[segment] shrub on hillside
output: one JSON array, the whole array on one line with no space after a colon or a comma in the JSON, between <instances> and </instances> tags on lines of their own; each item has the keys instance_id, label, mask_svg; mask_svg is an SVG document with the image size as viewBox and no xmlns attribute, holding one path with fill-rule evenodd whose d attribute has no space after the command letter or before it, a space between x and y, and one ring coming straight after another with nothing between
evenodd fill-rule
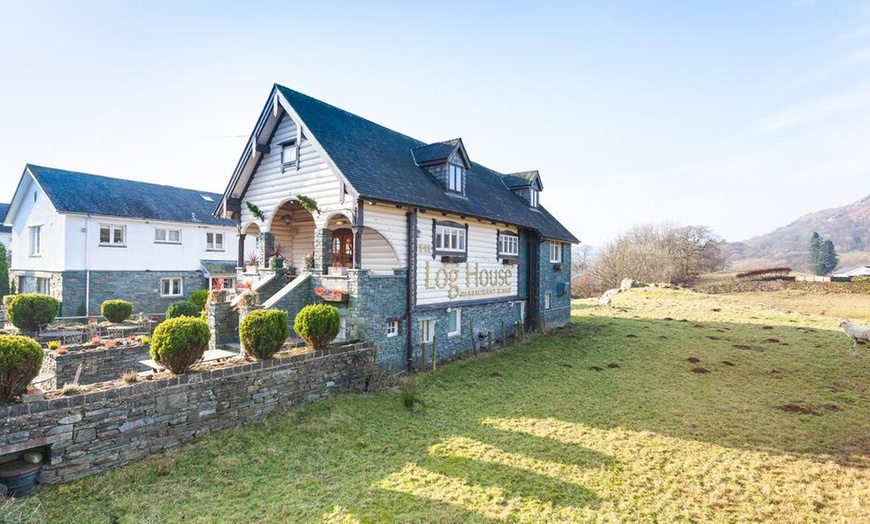
<instances>
[{"instance_id":1,"label":"shrub on hillside","mask_svg":"<svg viewBox=\"0 0 870 524\"><path fill-rule=\"evenodd\" d=\"M317 350L323 348L338 335L340 328L340 317L337 307L325 304L307 305L295 316L294 329L305 341L310 348Z\"/></svg>"},{"instance_id":2,"label":"shrub on hillside","mask_svg":"<svg viewBox=\"0 0 870 524\"><path fill-rule=\"evenodd\" d=\"M240 334L241 342L246 352L258 359L269 359L281 348L289 335L289 320L286 312L275 309L263 309L253 311L246 315L240 326Z\"/></svg>"},{"instance_id":3,"label":"shrub on hillside","mask_svg":"<svg viewBox=\"0 0 870 524\"><path fill-rule=\"evenodd\" d=\"M202 357L208 345L210 338L210 333L207 323L202 319L183 316L164 321L155 330L151 340L150 353L153 359L162 366L177 374L185 373Z\"/></svg>"},{"instance_id":4,"label":"shrub on hillside","mask_svg":"<svg viewBox=\"0 0 870 524\"><path fill-rule=\"evenodd\" d=\"M188 299L188 301L196 305L199 309L199 311L203 311L208 297L208 290L203 289L199 290L193 291Z\"/></svg>"},{"instance_id":5,"label":"shrub on hillside","mask_svg":"<svg viewBox=\"0 0 870 524\"><path fill-rule=\"evenodd\" d=\"M201 311L199 307L190 301L184 300L180 300L170 305L167 309L165 315L167 319L175 318L184 316L187 317L198 317Z\"/></svg>"},{"instance_id":6,"label":"shrub on hillside","mask_svg":"<svg viewBox=\"0 0 870 524\"><path fill-rule=\"evenodd\" d=\"M101 315L109 321L115 323L119 323L129 318L132 312L132 303L124 300L116 299L104 301L101 305Z\"/></svg>"},{"instance_id":7,"label":"shrub on hillside","mask_svg":"<svg viewBox=\"0 0 870 524\"><path fill-rule=\"evenodd\" d=\"M39 373L42 366L44 352L38 343L29 337L14 335L0 335L0 402L12 402Z\"/></svg>"},{"instance_id":8,"label":"shrub on hillside","mask_svg":"<svg viewBox=\"0 0 870 524\"><path fill-rule=\"evenodd\" d=\"M32 332L37 331L40 327L53 321L57 315L60 303L57 299L46 295L34 293L15 294L8 307L7 317L12 324L19 329L26 332Z\"/></svg>"}]
</instances>

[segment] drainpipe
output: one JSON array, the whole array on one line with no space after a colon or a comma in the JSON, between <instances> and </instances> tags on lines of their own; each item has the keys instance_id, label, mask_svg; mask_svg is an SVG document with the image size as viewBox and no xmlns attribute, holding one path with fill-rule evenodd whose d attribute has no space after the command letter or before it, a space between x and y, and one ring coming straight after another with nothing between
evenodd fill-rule
<instances>
[{"instance_id":1,"label":"drainpipe","mask_svg":"<svg viewBox=\"0 0 870 524\"><path fill-rule=\"evenodd\" d=\"M86 278L85 301L85 309L86 317L90 316L89 306L90 284L89 254L90 245L89 240L89 224L91 215L87 215L86 220L85 235L86 233L85 244L85 264Z\"/></svg>"},{"instance_id":2,"label":"drainpipe","mask_svg":"<svg viewBox=\"0 0 870 524\"><path fill-rule=\"evenodd\" d=\"M406 364L408 373L411 373L413 369L413 340L412 336L413 318L413 312L416 281L416 257L417 219L415 211L412 208L407 214L407 262L408 266L407 270L406 309L407 326L406 331Z\"/></svg>"}]
</instances>

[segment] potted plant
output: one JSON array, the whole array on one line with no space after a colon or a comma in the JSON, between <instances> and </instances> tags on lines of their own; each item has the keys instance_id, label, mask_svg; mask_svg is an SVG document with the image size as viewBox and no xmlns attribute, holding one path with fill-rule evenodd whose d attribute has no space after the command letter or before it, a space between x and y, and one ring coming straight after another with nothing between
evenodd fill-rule
<instances>
[{"instance_id":1,"label":"potted plant","mask_svg":"<svg viewBox=\"0 0 870 524\"><path fill-rule=\"evenodd\" d=\"M346 276L347 272L347 268L343 266L340 254L333 252L332 255L332 265L328 269L328 275L333 276Z\"/></svg>"},{"instance_id":2,"label":"potted plant","mask_svg":"<svg viewBox=\"0 0 870 524\"><path fill-rule=\"evenodd\" d=\"M312 252L305 256L303 260L303 266L305 271L310 271L314 268L315 262L314 257L314 253Z\"/></svg>"},{"instance_id":3,"label":"potted plant","mask_svg":"<svg viewBox=\"0 0 870 524\"><path fill-rule=\"evenodd\" d=\"M347 291L336 289L329 289L321 287L317 287L313 292L326 302L337 302L344 303L348 301L349 295Z\"/></svg>"},{"instance_id":4,"label":"potted plant","mask_svg":"<svg viewBox=\"0 0 870 524\"><path fill-rule=\"evenodd\" d=\"M272 269L278 269L283 268L284 264L284 256L287 251L286 245L280 243L276 243L270 250L270 256L272 257L270 263Z\"/></svg>"},{"instance_id":5,"label":"potted plant","mask_svg":"<svg viewBox=\"0 0 870 524\"><path fill-rule=\"evenodd\" d=\"M257 264L258 260L257 253L251 250L247 255L247 262L246 273L252 274L257 273Z\"/></svg>"}]
</instances>

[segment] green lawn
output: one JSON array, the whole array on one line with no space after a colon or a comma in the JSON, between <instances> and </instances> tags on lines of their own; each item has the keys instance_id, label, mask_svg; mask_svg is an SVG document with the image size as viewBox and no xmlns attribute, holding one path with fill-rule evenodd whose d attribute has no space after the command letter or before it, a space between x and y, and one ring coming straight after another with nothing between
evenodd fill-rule
<instances>
[{"instance_id":1,"label":"green lawn","mask_svg":"<svg viewBox=\"0 0 870 524\"><path fill-rule=\"evenodd\" d=\"M513 346L509 350L453 364L420 379L420 404L412 413L403 408L396 391L370 396L349 395L271 418L266 423L215 434L169 454L71 484L43 489L39 499L51 522L590 522L757 521L796 522L870 522L870 350L856 355L848 339L835 329L839 318L789 311L787 296L773 306L735 296L713 297L685 292L638 290L616 296L613 311L593 306L594 301L577 301L574 308L576 328Z\"/></svg>"}]
</instances>

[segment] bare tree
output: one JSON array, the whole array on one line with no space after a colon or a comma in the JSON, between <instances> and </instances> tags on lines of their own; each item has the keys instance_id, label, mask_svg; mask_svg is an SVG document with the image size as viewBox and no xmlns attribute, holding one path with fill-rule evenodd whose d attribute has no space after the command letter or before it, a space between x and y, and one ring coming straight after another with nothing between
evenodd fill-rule
<instances>
[{"instance_id":1,"label":"bare tree","mask_svg":"<svg viewBox=\"0 0 870 524\"><path fill-rule=\"evenodd\" d=\"M635 226L627 232L620 235L599 253L594 264L593 273L602 288L617 286L624 277L649 282L668 282L676 284L686 284L696 279L699 274L720 269L725 264L721 248L723 241L706 226L679 226L671 224Z\"/></svg>"}]
</instances>

